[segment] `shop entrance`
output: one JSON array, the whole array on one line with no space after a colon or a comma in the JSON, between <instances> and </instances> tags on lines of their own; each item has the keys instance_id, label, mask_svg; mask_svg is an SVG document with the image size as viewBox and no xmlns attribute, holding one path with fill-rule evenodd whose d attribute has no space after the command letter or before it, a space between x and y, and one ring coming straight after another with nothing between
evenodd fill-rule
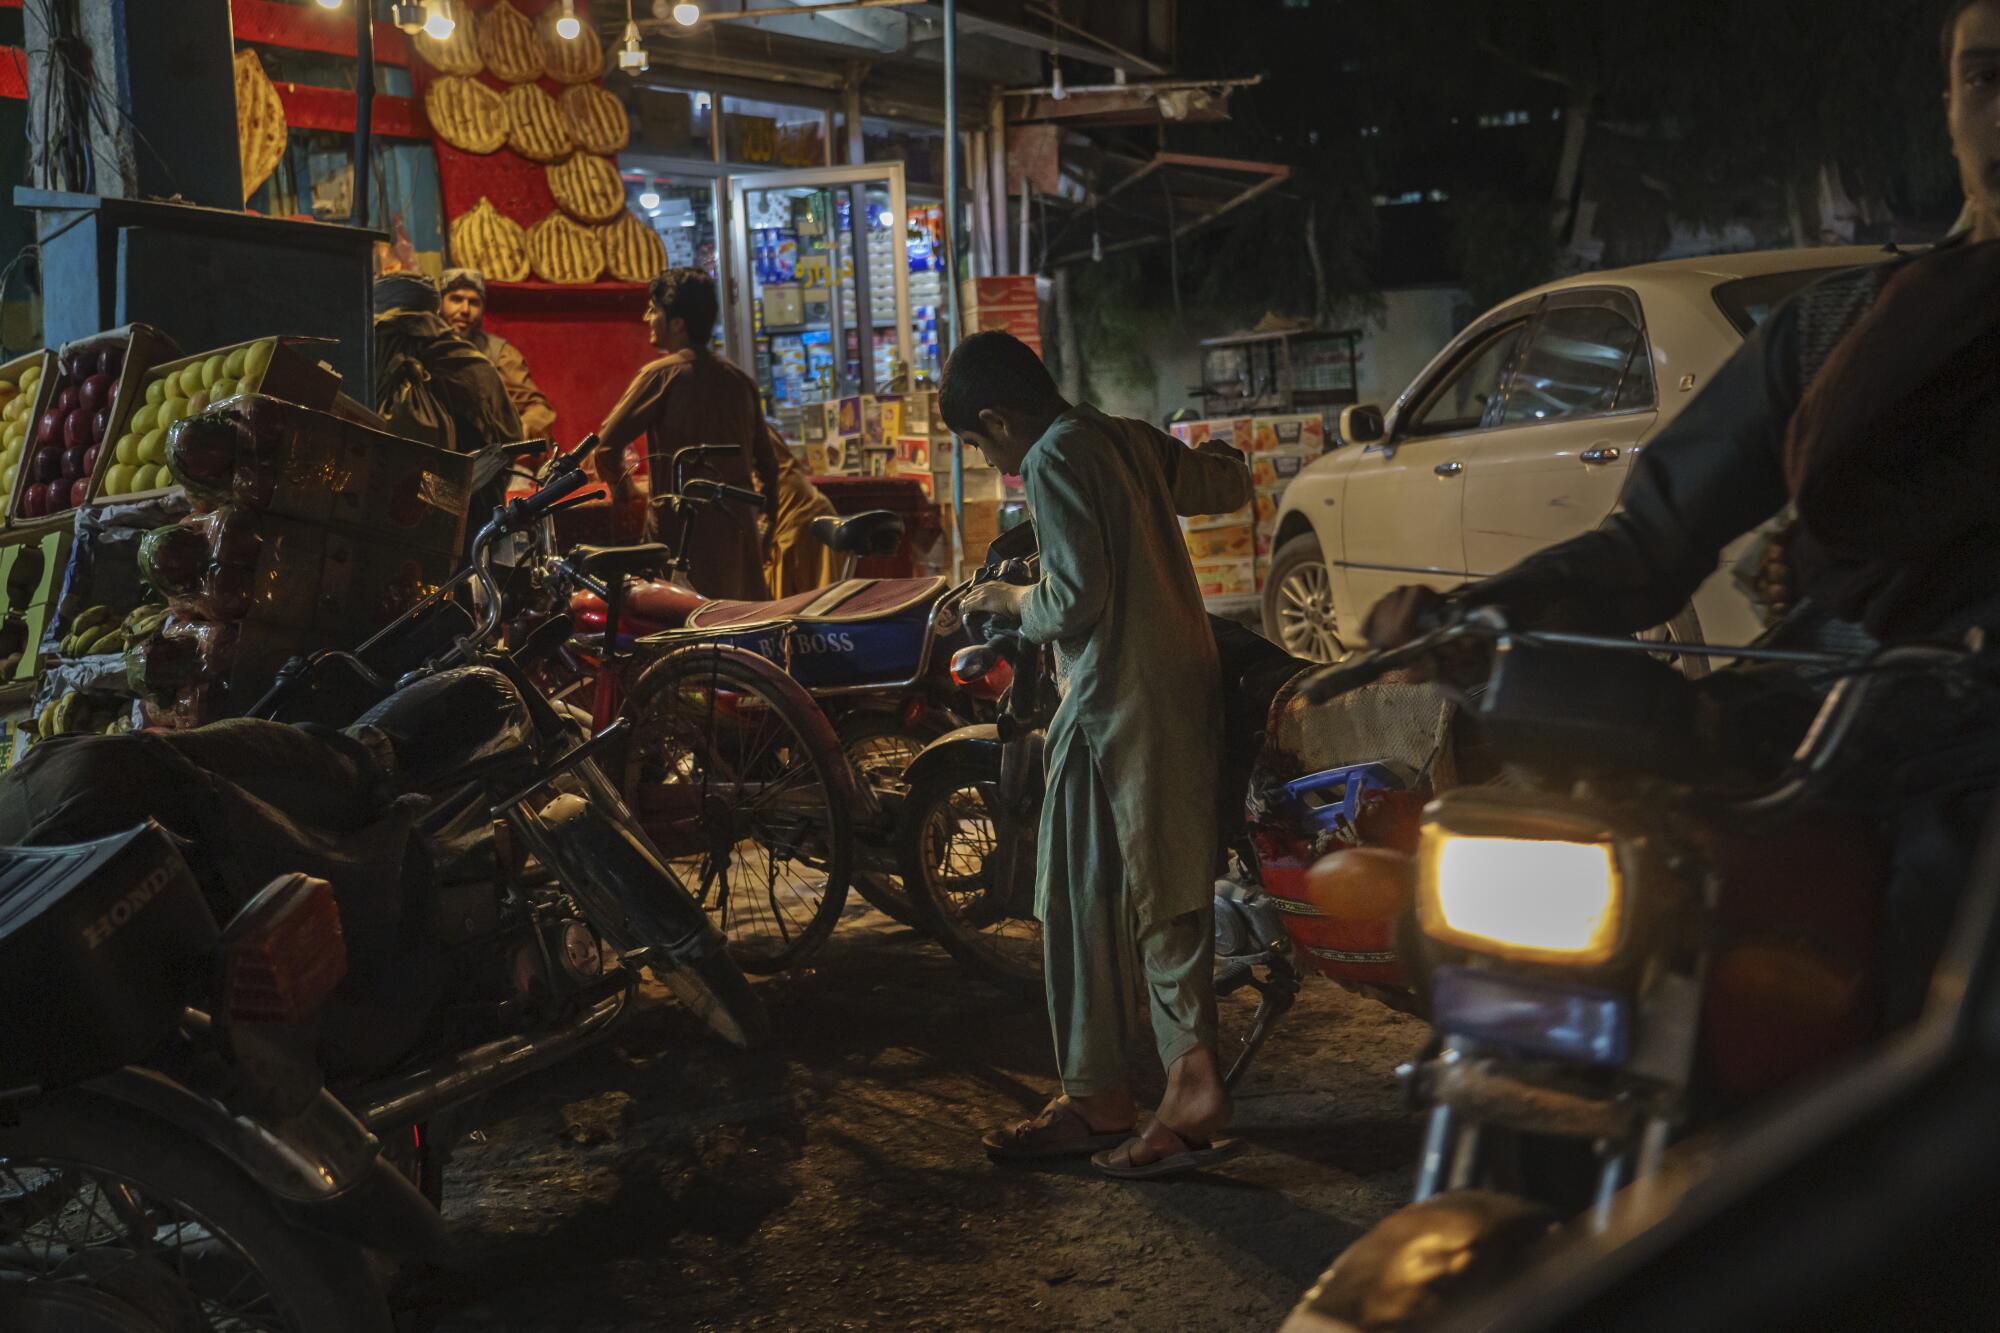
<instances>
[{"instance_id":1,"label":"shop entrance","mask_svg":"<svg viewBox=\"0 0 2000 1333\"><path fill-rule=\"evenodd\" d=\"M915 326L911 305L908 213L902 163L890 162L730 177L730 262L735 299L730 309L731 357L758 378L770 413L789 426L809 405L853 394L893 392L911 387L913 350L933 344L934 330Z\"/></svg>"}]
</instances>

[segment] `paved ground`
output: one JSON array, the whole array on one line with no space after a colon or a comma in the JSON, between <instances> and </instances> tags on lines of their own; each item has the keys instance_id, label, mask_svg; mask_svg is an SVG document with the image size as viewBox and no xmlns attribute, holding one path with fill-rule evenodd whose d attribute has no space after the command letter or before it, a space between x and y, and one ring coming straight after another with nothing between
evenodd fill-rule
<instances>
[{"instance_id":1,"label":"paved ground","mask_svg":"<svg viewBox=\"0 0 2000 1333\"><path fill-rule=\"evenodd\" d=\"M452 1166L445 1211L461 1254L438 1288L444 1330L893 1329L1273 1329L1333 1254L1399 1201L1408 1186L1418 1125L1400 1106L1391 1070L1422 1043L1419 1024L1326 983L1311 980L1240 1091L1237 1130L1253 1150L1209 1175L1177 1183L1117 1184L1080 1169L1002 1170L977 1151L975 1130L1037 1109L1050 1089L1045 1015L972 982L940 951L877 915L853 909L813 970L763 984L779 1036L773 1049L743 1055L705 1039L685 1015L655 997L611 1042L489 1104ZM1225 1042L1241 1040L1252 1004L1224 1000Z\"/></svg>"}]
</instances>

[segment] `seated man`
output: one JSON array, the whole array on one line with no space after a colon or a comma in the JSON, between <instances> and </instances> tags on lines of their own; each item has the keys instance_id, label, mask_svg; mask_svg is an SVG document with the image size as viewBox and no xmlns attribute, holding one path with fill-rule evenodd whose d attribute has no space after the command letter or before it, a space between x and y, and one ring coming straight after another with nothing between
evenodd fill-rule
<instances>
[{"instance_id":1,"label":"seated man","mask_svg":"<svg viewBox=\"0 0 2000 1333\"><path fill-rule=\"evenodd\" d=\"M493 363L520 418L525 439L549 438L556 418L555 411L533 380L525 356L507 340L484 329L486 290L484 275L475 269L459 268L445 270L439 285L442 316L462 338L467 340Z\"/></svg>"},{"instance_id":2,"label":"seated man","mask_svg":"<svg viewBox=\"0 0 2000 1333\"><path fill-rule=\"evenodd\" d=\"M778 490L775 512L766 541L766 576L772 598L780 598L826 586L834 580L835 562L833 552L810 531L816 518L837 516L835 506L815 487L775 428L768 427L761 438L759 453L767 457L757 470L760 478L775 472Z\"/></svg>"},{"instance_id":3,"label":"seated man","mask_svg":"<svg viewBox=\"0 0 2000 1333\"><path fill-rule=\"evenodd\" d=\"M1958 0L1945 29L1948 121L1972 220L1971 232L1935 250L1835 275L1776 310L1637 461L1620 507L1601 528L1538 553L1511 570L1442 596L1425 587L1398 588L1370 610L1364 633L1377 647L1399 645L1451 607L1495 606L1519 627L1631 633L1669 620L1716 568L1723 546L1785 512L1793 514L1776 559L1783 604L1809 603L1887 643L1955 639L1972 627L2000 626L2000 534L1991 499L2000 483L2000 148L2000 0ZM1922 789L1895 793L1897 863L1891 893L1891 1018L1914 1017L1953 916L1979 830L1993 804L1993 777L1977 762L1964 762L1968 738L1996 725L1990 710L1935 720L1938 736L1907 738L1913 750L1937 746Z\"/></svg>"}]
</instances>

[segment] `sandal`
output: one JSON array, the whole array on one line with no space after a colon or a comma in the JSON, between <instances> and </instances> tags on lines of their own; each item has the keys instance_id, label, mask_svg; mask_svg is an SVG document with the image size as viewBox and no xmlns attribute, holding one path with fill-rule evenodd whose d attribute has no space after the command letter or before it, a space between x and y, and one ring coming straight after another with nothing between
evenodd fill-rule
<instances>
[{"instance_id":1,"label":"sandal","mask_svg":"<svg viewBox=\"0 0 2000 1333\"><path fill-rule=\"evenodd\" d=\"M1091 1162L1101 1174L1118 1179L1154 1179L1191 1172L1236 1156L1246 1146L1239 1139L1194 1140L1153 1119L1141 1133L1123 1142L1116 1148L1094 1154ZM1149 1161L1137 1164L1132 1160L1135 1145L1142 1145L1156 1155ZM1124 1161L1117 1161L1122 1151Z\"/></svg>"},{"instance_id":2,"label":"sandal","mask_svg":"<svg viewBox=\"0 0 2000 1333\"><path fill-rule=\"evenodd\" d=\"M1031 1161L1091 1155L1123 1143L1132 1134L1130 1129L1106 1132L1098 1132L1067 1098L1058 1098L1050 1103L1037 1117L986 1133L981 1141L990 1157L1002 1161ZM1072 1124L1081 1132L1068 1131L1062 1128Z\"/></svg>"}]
</instances>

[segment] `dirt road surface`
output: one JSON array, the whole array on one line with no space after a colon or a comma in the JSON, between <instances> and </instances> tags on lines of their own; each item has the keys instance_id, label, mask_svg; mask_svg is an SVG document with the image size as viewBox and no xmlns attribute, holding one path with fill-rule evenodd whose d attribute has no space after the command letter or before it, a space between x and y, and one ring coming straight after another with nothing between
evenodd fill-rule
<instances>
[{"instance_id":1,"label":"dirt road surface","mask_svg":"<svg viewBox=\"0 0 2000 1333\"><path fill-rule=\"evenodd\" d=\"M655 994L610 1042L487 1103L465 1129L447 1179L446 1216L458 1253L430 1292L445 1333L715 1329L1273 1329L1334 1254L1406 1195L1418 1139L1418 1121L1401 1107L1392 1070L1424 1040L1419 1023L1312 979L1239 1090L1236 1130L1251 1150L1211 1173L1171 1183L1130 1184L1097 1178L1086 1165L1029 1170L991 1165L976 1146L980 1129L1033 1114L1052 1091L1047 1018L1037 1005L1004 999L967 976L938 949L876 914L853 910L810 971L762 983L778 1037L768 1050L740 1054L706 1038L689 1017ZM1248 993L1223 1000L1225 1058L1239 1043L1253 1007ZM1149 1099L1158 1089L1157 1069L1140 1080Z\"/></svg>"}]
</instances>

